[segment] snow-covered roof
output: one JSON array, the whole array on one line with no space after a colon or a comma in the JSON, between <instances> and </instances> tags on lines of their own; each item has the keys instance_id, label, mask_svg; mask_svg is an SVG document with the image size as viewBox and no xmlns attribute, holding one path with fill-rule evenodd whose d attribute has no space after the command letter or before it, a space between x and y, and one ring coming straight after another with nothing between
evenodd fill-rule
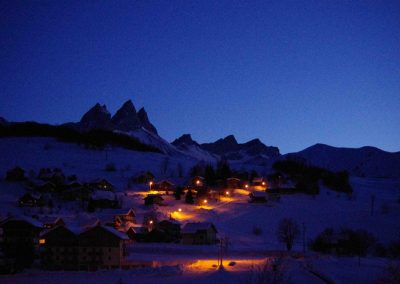
<instances>
[{"instance_id":1,"label":"snow-covered roof","mask_svg":"<svg viewBox=\"0 0 400 284\"><path fill-rule=\"evenodd\" d=\"M99 212L102 214L117 215L127 215L133 213L134 216L136 214L132 208L123 208L121 209L103 209Z\"/></svg>"},{"instance_id":2,"label":"snow-covered roof","mask_svg":"<svg viewBox=\"0 0 400 284\"><path fill-rule=\"evenodd\" d=\"M203 230L207 230L210 228L214 228L216 232L216 230L215 226L211 223L207 222L197 222L193 223L188 223L183 227L182 232L183 233L189 234L193 234L199 231Z\"/></svg>"},{"instance_id":3,"label":"snow-covered roof","mask_svg":"<svg viewBox=\"0 0 400 284\"><path fill-rule=\"evenodd\" d=\"M35 219L24 215L20 215L20 216L6 218L2 223L2 225L7 223L11 221L24 221L35 227L40 228L44 227L43 226L43 223Z\"/></svg>"},{"instance_id":4,"label":"snow-covered roof","mask_svg":"<svg viewBox=\"0 0 400 284\"><path fill-rule=\"evenodd\" d=\"M128 230L130 229L136 234L144 234L148 233L148 228L144 226L133 226L128 229Z\"/></svg>"},{"instance_id":5,"label":"snow-covered roof","mask_svg":"<svg viewBox=\"0 0 400 284\"><path fill-rule=\"evenodd\" d=\"M111 227L107 226L102 226L100 227L111 233L119 238L123 240L129 240L129 238L126 234L115 229Z\"/></svg>"},{"instance_id":6,"label":"snow-covered roof","mask_svg":"<svg viewBox=\"0 0 400 284\"><path fill-rule=\"evenodd\" d=\"M262 177L255 177L255 179L254 177L252 181L255 182L262 182L266 180Z\"/></svg>"},{"instance_id":7,"label":"snow-covered roof","mask_svg":"<svg viewBox=\"0 0 400 284\"><path fill-rule=\"evenodd\" d=\"M59 218L61 217L53 216L44 216L46 217L41 217L40 220L43 224L54 224L63 219Z\"/></svg>"}]
</instances>

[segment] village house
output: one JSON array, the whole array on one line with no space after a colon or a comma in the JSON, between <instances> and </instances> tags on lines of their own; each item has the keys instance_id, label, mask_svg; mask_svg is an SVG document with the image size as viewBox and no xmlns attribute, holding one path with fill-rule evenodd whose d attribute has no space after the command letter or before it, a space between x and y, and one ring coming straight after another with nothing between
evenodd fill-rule
<instances>
[{"instance_id":1,"label":"village house","mask_svg":"<svg viewBox=\"0 0 400 284\"><path fill-rule=\"evenodd\" d=\"M114 191L115 188L114 187L109 181L103 178L99 179L98 179L90 181L88 184L93 190L99 190L110 191Z\"/></svg>"},{"instance_id":2,"label":"village house","mask_svg":"<svg viewBox=\"0 0 400 284\"><path fill-rule=\"evenodd\" d=\"M121 229L128 228L133 225L134 225L136 221L136 217L135 212L131 209L102 209L97 215L101 222L105 225L113 227L117 229Z\"/></svg>"},{"instance_id":3,"label":"village house","mask_svg":"<svg viewBox=\"0 0 400 284\"><path fill-rule=\"evenodd\" d=\"M148 194L144 199L144 204L147 205L163 205L163 201L164 199L160 196L162 195L156 194Z\"/></svg>"},{"instance_id":4,"label":"village house","mask_svg":"<svg viewBox=\"0 0 400 284\"><path fill-rule=\"evenodd\" d=\"M261 177L256 177L254 178L253 178L252 182L252 186L255 187L261 187L265 189L267 186L267 180L265 178Z\"/></svg>"},{"instance_id":5,"label":"village house","mask_svg":"<svg viewBox=\"0 0 400 284\"><path fill-rule=\"evenodd\" d=\"M78 237L77 233L72 230L66 226L58 226L50 230L46 231L41 235L39 240L41 264L44 269L53 270L75 270L79 269L79 244Z\"/></svg>"},{"instance_id":6,"label":"village house","mask_svg":"<svg viewBox=\"0 0 400 284\"><path fill-rule=\"evenodd\" d=\"M18 199L18 205L22 207L40 207L45 205L45 201L42 195L38 193L32 193L28 192L26 193Z\"/></svg>"},{"instance_id":7,"label":"village house","mask_svg":"<svg viewBox=\"0 0 400 284\"><path fill-rule=\"evenodd\" d=\"M188 223L183 227L181 235L182 236L181 243L184 244L188 244L192 245L193 244L197 245L214 244L217 242L217 230L215 226L211 223L207 222L198 222L196 223Z\"/></svg>"},{"instance_id":8,"label":"village house","mask_svg":"<svg viewBox=\"0 0 400 284\"><path fill-rule=\"evenodd\" d=\"M83 200L88 200L90 196L90 191L89 187L86 186L80 182L75 180L70 182L65 185L63 190L60 195L62 199L67 200L80 200L85 201Z\"/></svg>"},{"instance_id":9,"label":"village house","mask_svg":"<svg viewBox=\"0 0 400 284\"><path fill-rule=\"evenodd\" d=\"M122 264L123 260L126 255L126 251L125 244L129 239L127 235L113 228L105 226L96 226L85 231L79 235L79 257L80 269L94 270L101 269L120 268Z\"/></svg>"},{"instance_id":10,"label":"village house","mask_svg":"<svg viewBox=\"0 0 400 284\"><path fill-rule=\"evenodd\" d=\"M174 184L171 182L167 180L164 180L154 184L152 188L153 189L161 191L165 191L166 194L169 194L169 192L174 190Z\"/></svg>"},{"instance_id":11,"label":"village house","mask_svg":"<svg viewBox=\"0 0 400 284\"><path fill-rule=\"evenodd\" d=\"M7 258L11 258L15 259L15 263L17 268L29 267L32 263L37 254L38 249L37 242L40 232L43 228L43 224L36 220L25 216L21 216L17 217L9 217L2 220L0 224L0 229L2 230L3 240L2 246L3 252Z\"/></svg>"},{"instance_id":12,"label":"village house","mask_svg":"<svg viewBox=\"0 0 400 284\"><path fill-rule=\"evenodd\" d=\"M120 232L111 227L103 226L98 223L95 226L83 229L64 226L58 226L42 235L39 242L41 246L41 257L43 267L47 269L80 270L92 270L116 268L120 268L124 259L126 253L125 244L129 239L126 234Z\"/></svg>"},{"instance_id":13,"label":"village house","mask_svg":"<svg viewBox=\"0 0 400 284\"><path fill-rule=\"evenodd\" d=\"M61 187L64 183L66 179L61 169L53 168L55 169L43 168L39 171L38 178L39 179L43 181L49 181L53 183L58 187Z\"/></svg>"},{"instance_id":14,"label":"village house","mask_svg":"<svg viewBox=\"0 0 400 284\"><path fill-rule=\"evenodd\" d=\"M136 241L137 242L145 242L148 234L149 232L148 228L145 226L137 226L133 227L132 225L126 232L127 236L132 240Z\"/></svg>"},{"instance_id":15,"label":"village house","mask_svg":"<svg viewBox=\"0 0 400 284\"><path fill-rule=\"evenodd\" d=\"M174 220L164 220L157 223L156 227L161 230L165 232L166 236L166 241L169 242L179 242L179 241L181 237L181 224L178 222Z\"/></svg>"},{"instance_id":16,"label":"village house","mask_svg":"<svg viewBox=\"0 0 400 284\"><path fill-rule=\"evenodd\" d=\"M17 166L17 167L14 168L7 171L6 176L6 181L24 181L25 179L25 171L21 168Z\"/></svg>"}]
</instances>

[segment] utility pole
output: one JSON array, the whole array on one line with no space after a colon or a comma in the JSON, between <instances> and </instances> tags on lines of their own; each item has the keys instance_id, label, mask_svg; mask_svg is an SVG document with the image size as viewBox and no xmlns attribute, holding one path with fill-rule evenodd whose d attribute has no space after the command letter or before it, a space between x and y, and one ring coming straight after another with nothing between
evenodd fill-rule
<instances>
[{"instance_id":1,"label":"utility pole","mask_svg":"<svg viewBox=\"0 0 400 284\"><path fill-rule=\"evenodd\" d=\"M306 227L304 222L302 223L303 233L303 253L307 252L306 251Z\"/></svg>"},{"instance_id":2,"label":"utility pole","mask_svg":"<svg viewBox=\"0 0 400 284\"><path fill-rule=\"evenodd\" d=\"M371 216L373 216L374 212L374 206L375 200L375 196L373 193L371 196Z\"/></svg>"}]
</instances>

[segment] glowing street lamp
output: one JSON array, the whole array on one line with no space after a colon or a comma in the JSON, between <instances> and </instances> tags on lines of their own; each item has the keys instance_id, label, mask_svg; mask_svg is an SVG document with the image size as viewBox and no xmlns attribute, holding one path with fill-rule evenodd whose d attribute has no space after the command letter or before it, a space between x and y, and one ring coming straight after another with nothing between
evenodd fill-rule
<instances>
[{"instance_id":1,"label":"glowing street lamp","mask_svg":"<svg viewBox=\"0 0 400 284\"><path fill-rule=\"evenodd\" d=\"M200 180L196 180L196 185L200 185Z\"/></svg>"},{"instance_id":2,"label":"glowing street lamp","mask_svg":"<svg viewBox=\"0 0 400 284\"><path fill-rule=\"evenodd\" d=\"M152 184L153 186L153 181L150 181L149 184L149 188L151 191Z\"/></svg>"},{"instance_id":3,"label":"glowing street lamp","mask_svg":"<svg viewBox=\"0 0 400 284\"><path fill-rule=\"evenodd\" d=\"M267 184L264 182L262 182L262 185L265 186Z\"/></svg>"},{"instance_id":4,"label":"glowing street lamp","mask_svg":"<svg viewBox=\"0 0 400 284\"><path fill-rule=\"evenodd\" d=\"M151 226L153 224L153 220L150 220L149 223Z\"/></svg>"},{"instance_id":5,"label":"glowing street lamp","mask_svg":"<svg viewBox=\"0 0 400 284\"><path fill-rule=\"evenodd\" d=\"M182 209L180 208L179 207L178 212L182 212Z\"/></svg>"},{"instance_id":6,"label":"glowing street lamp","mask_svg":"<svg viewBox=\"0 0 400 284\"><path fill-rule=\"evenodd\" d=\"M226 191L226 195L230 196L229 195L229 191Z\"/></svg>"},{"instance_id":7,"label":"glowing street lamp","mask_svg":"<svg viewBox=\"0 0 400 284\"><path fill-rule=\"evenodd\" d=\"M245 186L246 190L249 186L247 183Z\"/></svg>"},{"instance_id":8,"label":"glowing street lamp","mask_svg":"<svg viewBox=\"0 0 400 284\"><path fill-rule=\"evenodd\" d=\"M208 202L206 198L203 202L205 204L209 203Z\"/></svg>"}]
</instances>

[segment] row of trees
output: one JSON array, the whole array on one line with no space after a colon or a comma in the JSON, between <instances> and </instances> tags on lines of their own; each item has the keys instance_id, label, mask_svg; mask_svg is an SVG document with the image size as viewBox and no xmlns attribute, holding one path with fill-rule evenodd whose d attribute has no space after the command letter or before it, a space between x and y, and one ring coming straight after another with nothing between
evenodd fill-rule
<instances>
[{"instance_id":1,"label":"row of trees","mask_svg":"<svg viewBox=\"0 0 400 284\"><path fill-rule=\"evenodd\" d=\"M52 137L64 142L75 143L90 148L103 149L108 145L113 145L132 150L147 152L160 152L160 150L154 147L142 143L136 139L127 135L115 133L111 131L103 130L92 130L85 132L81 132L71 127L65 126L55 126L47 124L42 124L34 122L23 122L21 123L13 123L0 126L0 137Z\"/></svg>"},{"instance_id":2,"label":"row of trees","mask_svg":"<svg viewBox=\"0 0 400 284\"><path fill-rule=\"evenodd\" d=\"M231 168L228 161L223 159L217 163L215 167L210 164L206 165L200 164L194 166L190 171L190 176L192 177L199 176L203 176L207 184L211 186L216 185L217 181L221 180L223 181L228 178L235 177L240 179L244 181L252 180L253 178L258 176L258 173L254 170L250 172L244 171L236 171Z\"/></svg>"},{"instance_id":3,"label":"row of trees","mask_svg":"<svg viewBox=\"0 0 400 284\"><path fill-rule=\"evenodd\" d=\"M301 191L311 194L319 194L319 181L329 188L335 191L348 193L352 193L352 188L349 182L349 176L346 171L334 172L315 166L308 165L302 160L298 158L288 158L290 159L281 160L274 162L273 169L277 172L269 177L269 179L274 181L280 177L281 173L285 174L292 180L296 182L296 188Z\"/></svg>"}]
</instances>

